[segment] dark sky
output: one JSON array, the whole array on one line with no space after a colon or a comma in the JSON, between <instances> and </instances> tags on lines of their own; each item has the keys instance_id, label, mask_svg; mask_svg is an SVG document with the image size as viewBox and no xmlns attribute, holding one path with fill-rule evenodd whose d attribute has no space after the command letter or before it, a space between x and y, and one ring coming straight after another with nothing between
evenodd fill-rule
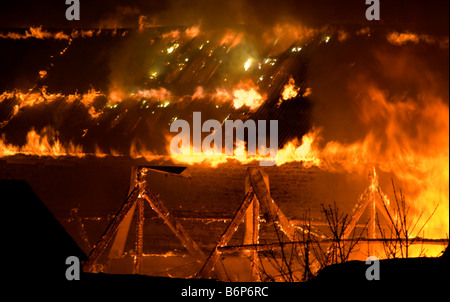
<instances>
[{"instance_id":1,"label":"dark sky","mask_svg":"<svg viewBox=\"0 0 450 302\"><path fill-rule=\"evenodd\" d=\"M119 0L80 0L81 6L81 21L69 21L65 20L65 11L67 7L64 0L11 0L2 2L0 8L0 27L25 27L41 25L46 28L57 27L84 27L115 26L124 27L137 26L138 15L146 15L155 20L158 25L189 25L196 24L200 19L204 25L217 26L239 24L256 24L267 25L286 20L299 20L306 25L317 26L328 24L370 24L365 18L365 11L367 7L364 0L227 0L137 0L133 1ZM381 6L381 24L411 30L440 32L448 35L449 17L449 0L443 0L380 0Z\"/></svg>"}]
</instances>

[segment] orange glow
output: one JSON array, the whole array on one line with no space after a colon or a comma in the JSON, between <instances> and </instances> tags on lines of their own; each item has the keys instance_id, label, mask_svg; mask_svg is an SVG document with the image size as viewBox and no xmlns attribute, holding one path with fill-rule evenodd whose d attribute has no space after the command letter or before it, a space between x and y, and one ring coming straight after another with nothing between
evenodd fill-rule
<instances>
[{"instance_id":1,"label":"orange glow","mask_svg":"<svg viewBox=\"0 0 450 302\"><path fill-rule=\"evenodd\" d=\"M200 32L200 26L193 26L191 27L186 29L185 32L186 36L192 39L198 36Z\"/></svg>"},{"instance_id":2,"label":"orange glow","mask_svg":"<svg viewBox=\"0 0 450 302\"><path fill-rule=\"evenodd\" d=\"M99 91L92 89L86 93L80 95L76 93L68 95L64 95L60 93L49 93L48 94L44 86L39 92L25 93L19 91L11 92L4 92L0 96L0 103L6 99L10 99L15 97L19 101L19 105L15 105L13 115L14 116L23 108L28 107L32 107L40 104L47 103L51 103L57 100L64 99L67 103L71 103L75 101L75 100L79 100L85 107L89 109L89 113L92 118L97 118L101 113L97 112L92 105L94 101L97 97L104 96L104 94ZM46 76L46 71L40 71L41 76Z\"/></svg>"},{"instance_id":3,"label":"orange glow","mask_svg":"<svg viewBox=\"0 0 450 302\"><path fill-rule=\"evenodd\" d=\"M419 36L415 34L411 33L405 33L391 32L387 37L388 41L393 44L400 45L402 45L408 42L411 42L416 44L419 43Z\"/></svg>"},{"instance_id":4,"label":"orange glow","mask_svg":"<svg viewBox=\"0 0 450 302\"><path fill-rule=\"evenodd\" d=\"M416 44L420 43L433 44L438 44L441 48L445 49L449 47L449 41L448 37L437 37L424 34L419 34L408 32L402 32L402 33L394 31L390 33L386 36L388 42L394 45L401 46L410 43Z\"/></svg>"},{"instance_id":5,"label":"orange glow","mask_svg":"<svg viewBox=\"0 0 450 302\"><path fill-rule=\"evenodd\" d=\"M265 97L260 95L257 88L252 81L245 81L247 82L242 82L234 89L232 94L233 96L233 105L237 110L243 106L248 106L251 110L258 108L265 101Z\"/></svg>"},{"instance_id":6,"label":"orange glow","mask_svg":"<svg viewBox=\"0 0 450 302\"><path fill-rule=\"evenodd\" d=\"M277 166L293 162L302 162L305 167L317 167L326 171L354 174L364 176L375 168L380 171L394 175L398 183L396 185L402 189L411 207L412 220L423 212L422 217L419 224L424 222L431 214L438 203L438 210L424 228L424 234L411 234L411 236L425 236L431 238L445 238L448 233L449 214L449 107L439 99L429 96L422 106L411 100L397 101L389 100L385 93L375 86L368 85L367 94L361 104L361 119L368 124L380 124L375 121L381 118L385 126L381 130L376 127L368 132L364 139L346 144L335 141L328 141L321 147L322 138L320 129L314 129L303 137L301 143L297 140L293 140L282 149L278 151ZM256 156L226 156L219 154L203 154L199 156L171 156L175 161L187 164L205 164L215 167L230 160L235 160L243 164L262 159ZM417 125L413 134L409 134L410 122L410 115L414 115ZM391 188L383 188L386 193Z\"/></svg>"},{"instance_id":7,"label":"orange glow","mask_svg":"<svg viewBox=\"0 0 450 302\"><path fill-rule=\"evenodd\" d=\"M303 43L312 38L321 32L321 30L307 27L303 25L299 24L289 23L279 23L274 26L269 30L265 32L262 36L263 41L268 45L272 46L274 50L273 53L275 55L285 50L289 47L294 43Z\"/></svg>"},{"instance_id":8,"label":"orange glow","mask_svg":"<svg viewBox=\"0 0 450 302\"><path fill-rule=\"evenodd\" d=\"M287 144L283 149L279 150L277 160L277 167L287 163L292 162L302 162L305 167L321 166L320 152L317 146L319 131L314 130L304 136L303 136L301 144L299 142L297 138Z\"/></svg>"},{"instance_id":9,"label":"orange glow","mask_svg":"<svg viewBox=\"0 0 450 302\"><path fill-rule=\"evenodd\" d=\"M295 81L291 76L289 80L289 81L284 87L284 89L281 95L281 98L279 104L281 104L283 100L284 101L297 97L298 94L300 90L300 88L295 85Z\"/></svg>"},{"instance_id":10,"label":"orange glow","mask_svg":"<svg viewBox=\"0 0 450 302\"><path fill-rule=\"evenodd\" d=\"M11 39L17 40L24 39L34 38L39 39L49 39L64 40L68 40L70 39L70 35L68 35L62 32L59 32L55 34L49 32L42 29L42 26L38 27L30 27L28 31L25 32L25 34L20 34L11 32L6 34L0 34L0 38Z\"/></svg>"},{"instance_id":11,"label":"orange glow","mask_svg":"<svg viewBox=\"0 0 450 302\"><path fill-rule=\"evenodd\" d=\"M183 149L180 155L171 155L170 159L179 164L191 165L200 164L215 168L222 164L229 162L234 162L242 164L247 164L259 161L268 158L267 156L265 157L257 155L248 156L245 152L245 146L241 145L236 148L234 153L235 154L231 156L220 153L208 152L203 152L199 155L192 155L191 151L191 147ZM140 151L136 153L144 156L147 160L155 158L153 154L149 153L146 154L145 151ZM173 136L166 136L167 146L170 146L170 142ZM167 147L167 151L170 155L170 147Z\"/></svg>"},{"instance_id":12,"label":"orange glow","mask_svg":"<svg viewBox=\"0 0 450 302\"><path fill-rule=\"evenodd\" d=\"M229 50L235 47L240 44L243 38L243 33L237 33L234 31L230 29L227 29L226 33L224 35L221 40L220 45L225 46L225 45L229 47Z\"/></svg>"},{"instance_id":13,"label":"orange glow","mask_svg":"<svg viewBox=\"0 0 450 302\"><path fill-rule=\"evenodd\" d=\"M402 189L411 208L412 220L422 214L421 223L429 217L438 203L438 209L421 234L410 235L437 238L448 237L449 215L449 113L448 100L441 99L431 86L429 91L422 87L420 95L412 96L395 93L371 80L357 78L348 87L355 97L357 118L362 128L357 139L346 143L332 139L325 141L325 129L315 127L302 137L291 141L278 151L276 165L280 166L291 163L301 163L306 168L314 167L329 172L366 176L369 171L373 171L374 176L369 188L375 193L379 177L384 174L395 178L396 185ZM20 113L22 109L63 99L68 103L79 101L86 109L92 119L98 119L103 112L93 106L98 96L107 98L107 108L115 108L125 99L159 102L157 107L170 109L170 104L208 99L217 105L229 102L237 109L257 110L267 100L267 95L251 80L242 80L235 86L211 87L197 86L193 94L188 96L177 96L165 88L140 89L132 93L111 83L112 90L105 94L92 88L88 93L64 95L60 93L50 94L44 89L27 92L3 92L0 96L0 102L14 97L17 101L12 110L12 118ZM24 146L16 146L8 143L4 135L0 140L0 157L11 156L18 154L55 157L66 156L82 157L86 155L81 147L70 143L63 145L51 129L44 129L40 134L33 130L28 132ZM167 136L165 143L169 156L162 156L133 143L128 154L133 158L144 158L150 161L162 158L189 165L200 164L213 167L232 161L243 164L257 162L268 157L244 155L245 146L238 146L233 156L211 153L194 155L188 150L180 155L171 155L169 146L172 137ZM334 36L325 36L325 30L309 28L300 24L280 23L266 31L260 38L271 49L270 60L277 54L290 49L295 45L295 56L300 55L305 42L314 37L322 35L322 41L333 41ZM196 60L179 54L183 48L179 39L194 38L201 34L200 26L193 26L183 30L174 30L161 35L164 40L164 57L176 58L187 66ZM23 34L12 33L0 34L0 38L11 39L47 39L68 40L68 45L77 37L91 37L96 33L91 30L73 32L69 35L62 32L54 34L39 28L31 28ZM398 80L407 74L409 78L424 76L432 87L436 80L427 72L413 74L407 67L410 62L397 57L391 61L379 59L384 63L384 73ZM392 32L385 36L388 42L397 46L422 43L440 43L441 47L448 47L448 39L442 42L438 38L407 32ZM278 105L300 95L304 97L311 95L311 88L298 87L291 76L281 92ZM257 68L257 54L243 53L235 63L236 70L247 76ZM228 29L218 39L219 45L230 50L241 44L245 34ZM150 66L145 80L154 85L164 77L164 69ZM343 42L349 39L351 33L338 29L337 40ZM368 36L372 35L369 27L352 34ZM98 147L94 153L98 157L107 156ZM148 26L143 17L140 21L140 31ZM47 76L47 71L43 70L38 73L41 80ZM384 193L390 192L389 188L383 188ZM119 155L110 150L109 154ZM68 46L60 53L65 53Z\"/></svg>"},{"instance_id":14,"label":"orange glow","mask_svg":"<svg viewBox=\"0 0 450 302\"><path fill-rule=\"evenodd\" d=\"M38 156L45 156L56 157L67 156L84 157L85 155L83 152L82 147L75 145L71 143L64 145L60 142L58 138L54 137L50 137L45 134L43 135L38 134L35 130L31 130L27 135L25 145L21 146L20 147L5 143L5 139L3 136L0 142L0 156L10 156L18 154ZM43 132L47 132L45 128Z\"/></svg>"},{"instance_id":15,"label":"orange glow","mask_svg":"<svg viewBox=\"0 0 450 302\"><path fill-rule=\"evenodd\" d=\"M47 71L43 70L39 71L39 76L41 79L45 77L47 75Z\"/></svg>"}]
</instances>

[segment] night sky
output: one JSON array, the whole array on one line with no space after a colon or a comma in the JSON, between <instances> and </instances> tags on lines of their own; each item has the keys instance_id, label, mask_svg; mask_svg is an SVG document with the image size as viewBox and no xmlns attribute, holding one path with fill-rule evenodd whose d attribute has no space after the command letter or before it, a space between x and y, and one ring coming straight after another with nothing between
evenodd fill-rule
<instances>
[{"instance_id":1,"label":"night sky","mask_svg":"<svg viewBox=\"0 0 450 302\"><path fill-rule=\"evenodd\" d=\"M364 0L349 0L341 1L319 0L280 0L276 1L262 0L234 0L228 1L206 0L139 0L135 1L117 0L97 0L93 1L81 0L81 21L66 21L65 16L65 11L68 7L63 0L20 0L16 1L2 1L0 9L0 28L41 26L45 28L122 27L137 27L139 15L145 15L157 25L164 26L192 25L200 22L204 26L218 26L242 24L261 26L268 25L282 21L296 20L310 26L319 26L327 24L365 24L374 23L365 20L365 11L367 7ZM381 20L379 24L397 28L401 30L424 31L440 34L448 34L449 20L449 1L445 0L422 1L400 0L381 0Z\"/></svg>"}]
</instances>

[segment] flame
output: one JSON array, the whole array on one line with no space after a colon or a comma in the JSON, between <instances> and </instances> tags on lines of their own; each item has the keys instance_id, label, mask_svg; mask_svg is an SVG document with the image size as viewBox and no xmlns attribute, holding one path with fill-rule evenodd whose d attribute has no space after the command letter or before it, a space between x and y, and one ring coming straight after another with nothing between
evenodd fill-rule
<instances>
[{"instance_id":1,"label":"flame","mask_svg":"<svg viewBox=\"0 0 450 302\"><path fill-rule=\"evenodd\" d=\"M357 30L355 34L358 36L369 36L370 38L371 33L371 29L368 27L363 27L365 28L360 28L362 29Z\"/></svg>"},{"instance_id":2,"label":"flame","mask_svg":"<svg viewBox=\"0 0 450 302\"><path fill-rule=\"evenodd\" d=\"M78 99L88 110L92 118L97 118L102 112L97 112L95 108L93 107L93 103L97 97L104 96L104 94L94 89L89 90L87 93L81 95L76 93L72 94L66 95L59 93L48 93L44 86L39 92L33 92L25 93L20 91L10 92L4 91L0 96L0 103L6 100L15 98L19 103L15 105L13 113L10 119L11 119L20 112L20 109L28 107L36 106L42 104L49 104L58 100L63 99L68 103L71 103ZM42 75L44 73L41 71Z\"/></svg>"},{"instance_id":3,"label":"flame","mask_svg":"<svg viewBox=\"0 0 450 302\"><path fill-rule=\"evenodd\" d=\"M135 95L136 100L137 99L143 98L147 98L154 99L160 101L169 100L173 99L173 95L170 91L166 89L161 87L162 88L156 89L138 90L138 91Z\"/></svg>"},{"instance_id":4,"label":"flame","mask_svg":"<svg viewBox=\"0 0 450 302\"><path fill-rule=\"evenodd\" d=\"M171 31L167 33L162 34L162 38L165 39L171 38L171 39L175 40L180 38L181 34L182 33L178 30L174 30L172 31Z\"/></svg>"},{"instance_id":5,"label":"flame","mask_svg":"<svg viewBox=\"0 0 450 302\"><path fill-rule=\"evenodd\" d=\"M264 97L259 93L257 88L252 81L246 81L244 82L240 82L237 86L233 91L232 96L233 94L233 104L236 109L246 106L253 110L259 107L265 101L265 97Z\"/></svg>"},{"instance_id":6,"label":"flame","mask_svg":"<svg viewBox=\"0 0 450 302\"><path fill-rule=\"evenodd\" d=\"M101 32L100 28L97 32L93 30L78 30L74 29L71 33L65 33L61 31L54 33L47 31L40 26L38 27L31 27L23 34L15 32L0 33L0 38L18 40L31 39L31 38L43 40L44 39L66 40L70 40L76 38L88 38L92 37L96 34L99 35Z\"/></svg>"},{"instance_id":7,"label":"flame","mask_svg":"<svg viewBox=\"0 0 450 302\"><path fill-rule=\"evenodd\" d=\"M248 71L251 66L253 61L252 59L248 59L244 64L244 67L245 71Z\"/></svg>"},{"instance_id":8,"label":"flame","mask_svg":"<svg viewBox=\"0 0 450 302\"><path fill-rule=\"evenodd\" d=\"M28 31L25 32L25 34L20 34L12 32L4 34L0 34L0 38L8 39L12 39L16 40L33 38L40 39L50 39L63 40L67 40L71 37L63 32L59 32L54 34L42 29L42 26L38 27L30 27Z\"/></svg>"},{"instance_id":9,"label":"flame","mask_svg":"<svg viewBox=\"0 0 450 302\"><path fill-rule=\"evenodd\" d=\"M396 31L389 33L386 37L388 42L394 45L401 46L410 43L416 44L420 43L424 43L432 45L433 44L438 44L441 48L445 49L449 47L449 41L448 37L437 37L429 35L423 34L418 34L409 32L405 32L401 33Z\"/></svg>"},{"instance_id":10,"label":"flame","mask_svg":"<svg viewBox=\"0 0 450 302\"><path fill-rule=\"evenodd\" d=\"M46 70L42 70L40 71L39 72L39 77L42 79L47 75L47 71Z\"/></svg>"},{"instance_id":11,"label":"flame","mask_svg":"<svg viewBox=\"0 0 450 302\"><path fill-rule=\"evenodd\" d=\"M293 43L303 43L312 38L321 32L323 30L312 28L307 27L301 24L291 23L279 23L274 26L268 30L263 33L262 38L265 43L273 48L275 55L287 49Z\"/></svg>"},{"instance_id":12,"label":"flame","mask_svg":"<svg viewBox=\"0 0 450 302\"><path fill-rule=\"evenodd\" d=\"M230 50L240 44L243 38L243 33L238 33L230 29L227 29L225 33L220 42L220 45L223 46L227 45L229 50Z\"/></svg>"},{"instance_id":13,"label":"flame","mask_svg":"<svg viewBox=\"0 0 450 302\"><path fill-rule=\"evenodd\" d=\"M233 155L226 155L221 153L221 150L210 151L206 152L202 152L199 154L192 154L192 146L188 147L184 146L180 154L175 155L171 153L170 147L167 147L167 151L170 155L170 159L176 163L187 165L193 165L202 164L211 167L215 168L223 164L230 162L236 162L240 164L248 164L259 161L268 159L268 156L254 155L247 155L245 151L245 145L241 144L235 148ZM153 154L139 151L135 154L143 155L147 160L155 157ZM167 146L170 146L170 142L173 136L167 135L166 138L167 142Z\"/></svg>"},{"instance_id":14,"label":"flame","mask_svg":"<svg viewBox=\"0 0 450 302\"><path fill-rule=\"evenodd\" d=\"M185 32L186 36L191 39L195 38L196 37L200 34L200 26L196 25L198 26L193 26L186 29Z\"/></svg>"},{"instance_id":15,"label":"flame","mask_svg":"<svg viewBox=\"0 0 450 302\"><path fill-rule=\"evenodd\" d=\"M258 107L262 104L263 100L262 96L253 88L250 88L250 90L241 89L237 89L233 91L233 95L234 97L233 103L235 108L238 109L245 105L249 107L250 109L254 109Z\"/></svg>"},{"instance_id":16,"label":"flame","mask_svg":"<svg viewBox=\"0 0 450 302\"><path fill-rule=\"evenodd\" d=\"M364 175L372 169L395 176L413 208L414 215L424 212L422 217L428 217L437 203L440 209L428 223L425 230L426 236L443 237L448 234L449 192L449 110L447 102L422 88L423 93L415 99L390 94L370 81L364 80L353 83L356 88L353 92L357 95L358 117L365 128L360 140L345 143L334 140L325 141L322 135L323 129L315 128L301 138L290 141L278 152L276 165L281 166L293 162L301 162L306 167L316 167L326 171ZM125 99L140 100L144 98L160 102L161 109L167 107L173 102L193 101L208 98L217 103L231 102L236 109L246 106L253 110L261 106L267 98L252 81L240 81L236 87L214 87L208 91L202 86L196 87L193 95L186 98L177 96L165 88L143 89L131 94L121 89L114 88L107 94L108 106L116 106ZM309 28L299 24L282 23L266 31L261 37L271 50L263 64L275 65L274 53L290 50L294 53L302 52L303 43L319 34L323 35L321 41L329 42L332 36L324 30ZM8 145L4 135L0 141L0 156L9 156L19 154L46 156L84 156L82 148L71 143L64 144L48 129L41 133L31 130L26 137L26 143L22 146ZM15 98L17 102L14 106L12 117L20 113L21 109L55 101L63 98L69 103L78 100L87 108L92 119L98 119L103 112L93 107L95 99L106 94L93 90L85 94L49 94L45 88L35 92L2 92L0 100ZM232 160L245 164L264 159L259 156L246 156L242 146L238 146L233 156L211 153L191 156L188 149L183 155L168 155L174 161L189 164L204 164L214 167ZM95 36L95 31L74 31L70 34L48 32L39 27L30 29L23 34L14 33L0 34L0 38L25 39L29 38L67 40L70 46L74 38ZM387 41L394 45L416 44L420 43L437 44L448 48L448 38L443 40L435 37L410 33L391 32L386 37ZM200 34L200 26L195 26L182 30L175 30L162 34L162 38L170 40L164 42L163 52L177 58L177 50L182 44L178 40L184 38L192 39ZM220 46L232 49L242 42L244 35L229 29L217 40ZM291 76L281 94L279 103L297 97L301 91ZM152 160L160 156L133 143L130 150L130 157ZM244 60L239 57L236 70L249 71L256 61L247 53ZM402 64L398 62L400 68L385 68L386 73L391 72L397 79L406 74ZM149 74L150 79L155 80L163 76L161 69L152 67ZM343 42L349 38L350 33L340 29L337 33L337 40ZM370 28L363 28L354 35L371 35ZM149 24L143 17L139 22L141 31ZM302 96L309 96L312 90L308 87ZM370 189L375 190L376 171ZM106 155L98 149L94 153L100 157ZM43 78L48 74L43 70L38 73ZM423 77L430 77L425 71ZM189 58L180 57L188 62ZM259 57L252 53L253 58Z\"/></svg>"},{"instance_id":17,"label":"flame","mask_svg":"<svg viewBox=\"0 0 450 302\"><path fill-rule=\"evenodd\" d=\"M237 86L233 88L231 92L225 88L216 88L215 93L205 93L204 88L200 86L196 89L195 93L190 97L194 100L197 99L210 98L216 103L224 103L230 101L232 102L235 109L243 108L241 107L246 106L252 110L256 109L264 103L266 96L260 94L256 85L250 80L245 81L241 81Z\"/></svg>"},{"instance_id":18,"label":"flame","mask_svg":"<svg viewBox=\"0 0 450 302\"><path fill-rule=\"evenodd\" d=\"M276 165L280 166L292 162L301 162L306 167L317 167L325 171L354 174L364 176L370 171L374 170L371 185L373 192L378 184L378 177L375 169L393 175L407 198L411 207L412 220L421 217L422 224L431 214L438 203L439 209L423 229L424 234L410 234L414 236L425 236L431 238L445 238L448 233L449 213L449 107L439 98L429 95L420 100L394 98L373 84L367 84L366 93L360 101L360 119L370 127L363 139L350 143L343 143L333 140L326 142L322 136L322 129L316 128L302 138L301 144L297 138L285 145L278 153ZM172 156L175 161L187 164L206 164L214 167L232 160L245 164L262 159L258 156L246 156L236 150L234 156L225 156L221 154L204 154L193 156L186 155ZM189 149L183 154L190 154ZM386 193L390 188L383 188ZM386 202L390 201L385 194ZM411 126L415 131L410 132Z\"/></svg>"},{"instance_id":19,"label":"flame","mask_svg":"<svg viewBox=\"0 0 450 302\"><path fill-rule=\"evenodd\" d=\"M387 40L391 43L397 45L402 45L406 43L411 42L416 44L419 43L419 39L420 40L418 35L411 33L403 33L393 32L388 35L387 36Z\"/></svg>"},{"instance_id":20,"label":"flame","mask_svg":"<svg viewBox=\"0 0 450 302\"><path fill-rule=\"evenodd\" d=\"M5 143L5 139L4 134L0 142L0 156L10 156L18 154L40 156L46 156L57 157L66 156L85 157L81 146L77 146L70 142L69 144L63 145L57 137L50 137L45 134L42 135L37 133L33 128L26 136L26 143L21 147ZM42 132L51 132L49 128L44 128Z\"/></svg>"},{"instance_id":21,"label":"flame","mask_svg":"<svg viewBox=\"0 0 450 302\"><path fill-rule=\"evenodd\" d=\"M435 213L424 229L426 236L444 238L448 234L449 214L449 108L441 99L430 96L421 103L411 100L395 101L389 100L383 91L374 86L369 86L366 101L362 102L361 117L366 123L380 125L379 119L383 119L384 127L370 130L364 139L353 143L345 144L335 141L328 141L322 149L319 145L321 138L319 129L305 136L300 146L296 141L289 143L286 147L279 151L277 165L295 161L303 161L327 171L353 173L363 175L375 165L381 171L395 175L400 187L409 200L416 218L423 211L423 219L429 217L437 204L439 204L439 213ZM411 127L411 122L415 131L411 134L405 130ZM415 120L410 120L413 115Z\"/></svg>"},{"instance_id":22,"label":"flame","mask_svg":"<svg viewBox=\"0 0 450 302\"><path fill-rule=\"evenodd\" d=\"M305 167L309 168L314 166L318 167L321 166L321 157L320 151L317 145L318 141L320 141L319 135L320 131L315 129L303 136L301 144L299 142L297 138L287 144L284 148L278 151L278 154L276 163L277 167L290 162L302 162Z\"/></svg>"},{"instance_id":23,"label":"flame","mask_svg":"<svg viewBox=\"0 0 450 302\"><path fill-rule=\"evenodd\" d=\"M300 90L300 88L295 86L295 81L291 76L289 80L289 81L284 87L279 104L281 104L283 100L284 101L297 97L298 94Z\"/></svg>"}]
</instances>

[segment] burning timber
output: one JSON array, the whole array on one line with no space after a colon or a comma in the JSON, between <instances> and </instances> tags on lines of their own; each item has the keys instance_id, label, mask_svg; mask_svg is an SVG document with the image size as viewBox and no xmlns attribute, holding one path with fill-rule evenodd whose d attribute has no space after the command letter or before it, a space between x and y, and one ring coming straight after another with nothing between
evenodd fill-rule
<instances>
[{"instance_id":1,"label":"burning timber","mask_svg":"<svg viewBox=\"0 0 450 302\"><path fill-rule=\"evenodd\" d=\"M403 83L397 83L405 74L414 75L417 66L433 75L433 58L441 58L445 44L430 43L431 39L419 38L416 43L426 43L434 55L418 57L408 52L401 35L367 29L352 33L326 29L312 32L304 38L282 43L272 36L254 46L243 29L203 32L198 28L142 29L138 31L104 35L96 31L64 34L33 30L16 35L2 34L0 42L28 43L37 49L44 43L46 68L10 70L28 79L19 84L1 82L0 109L0 179L25 178L91 258L84 264L87 271L131 272L156 275L241 280L267 280L286 268L286 260L311 254L313 246L329 247L333 254L320 250L315 257L329 261L363 259L382 245L391 258L408 249L418 248L414 253L435 256L441 252L448 229L448 104L445 99L445 86L432 76L433 85L411 76ZM208 119L219 121L220 130L228 121L279 120L277 165L260 170L257 163L232 152L225 158L203 153L195 157L179 157L170 152L170 126L181 120L192 120L193 114L200 111ZM150 165L146 175L130 187L130 169ZM355 55L347 50L366 43L375 49ZM101 65L79 64L80 71L67 68L69 62L84 62L85 57ZM384 70L375 78L364 73L368 64L375 70ZM283 281L290 281L304 278L282 271ZM401 194L391 190L391 178L404 190ZM403 228L406 217L412 218L412 229ZM320 207L336 201L337 208ZM176 169L183 169L183 177L175 176ZM104 67L113 65L109 78ZM111 62L101 55L105 53L111 54ZM377 51L380 44L389 52ZM166 266L157 263L167 259ZM168 168L161 174L161 166ZM309 212L309 219L301 219Z\"/></svg>"}]
</instances>

